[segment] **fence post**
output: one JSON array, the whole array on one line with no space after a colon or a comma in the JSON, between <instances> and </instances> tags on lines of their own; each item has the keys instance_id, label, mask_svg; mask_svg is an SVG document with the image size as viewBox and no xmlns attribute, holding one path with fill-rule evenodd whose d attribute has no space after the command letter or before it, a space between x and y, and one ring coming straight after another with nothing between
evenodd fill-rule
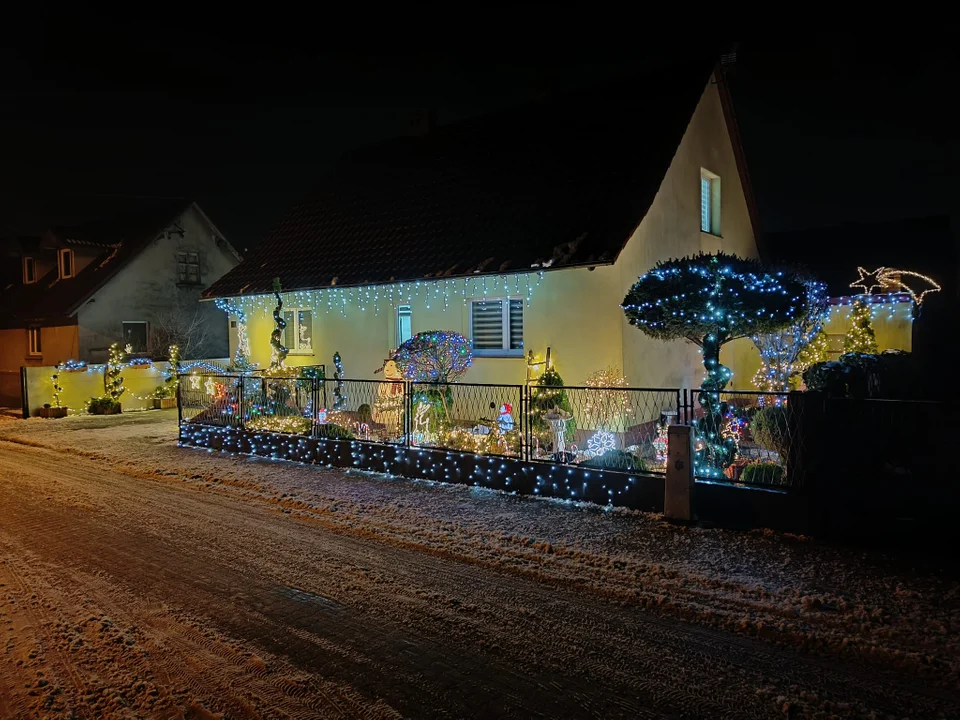
<instances>
[{"instance_id":1,"label":"fence post","mask_svg":"<svg viewBox=\"0 0 960 720\"><path fill-rule=\"evenodd\" d=\"M671 425L668 429L668 454L664 487L664 514L666 518L683 521L689 521L693 518L692 507L692 499L694 484L694 468L693 464L694 450L693 429L688 425Z\"/></svg>"},{"instance_id":2,"label":"fence post","mask_svg":"<svg viewBox=\"0 0 960 720\"><path fill-rule=\"evenodd\" d=\"M178 425L178 442L182 440L182 399L184 374L178 375L177 392Z\"/></svg>"},{"instance_id":3,"label":"fence post","mask_svg":"<svg viewBox=\"0 0 960 720\"><path fill-rule=\"evenodd\" d=\"M413 390L412 392L413 383L405 380L404 385L404 406L402 426L404 439L404 443L407 448L411 447L412 405Z\"/></svg>"},{"instance_id":4,"label":"fence post","mask_svg":"<svg viewBox=\"0 0 960 720\"><path fill-rule=\"evenodd\" d=\"M245 425L245 417L244 378L243 374L239 378L239 383L237 397L237 425L240 429L244 429Z\"/></svg>"}]
</instances>

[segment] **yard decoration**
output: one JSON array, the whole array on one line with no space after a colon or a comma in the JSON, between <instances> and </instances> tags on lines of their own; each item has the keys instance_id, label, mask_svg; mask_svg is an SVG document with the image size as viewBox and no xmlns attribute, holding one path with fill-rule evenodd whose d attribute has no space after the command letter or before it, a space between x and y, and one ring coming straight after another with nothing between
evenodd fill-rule
<instances>
[{"instance_id":1,"label":"yard decoration","mask_svg":"<svg viewBox=\"0 0 960 720\"><path fill-rule=\"evenodd\" d=\"M105 391L104 397L108 397L114 401L118 401L126 389L123 384L123 378L121 374L124 358L124 354L117 343L113 343L109 349L109 356L105 371L104 383Z\"/></svg>"},{"instance_id":2,"label":"yard decoration","mask_svg":"<svg viewBox=\"0 0 960 720\"><path fill-rule=\"evenodd\" d=\"M282 314L283 302L280 294L281 290L281 286L279 278L273 278L273 291L277 304L273 312L273 316L275 323L275 327L271 335L271 343L272 349L270 369L283 367L289 351L287 347L282 344L281 340L286 324Z\"/></svg>"},{"instance_id":3,"label":"yard decoration","mask_svg":"<svg viewBox=\"0 0 960 720\"><path fill-rule=\"evenodd\" d=\"M862 267L858 267L859 278L850 284L850 288L861 288L866 295L872 295L874 289L890 291L903 291L909 294L913 300L917 308L922 304L926 295L938 292L942 289L940 285L930 277L916 272L884 267L880 267L871 272L866 270ZM911 284L903 281L904 277L910 278ZM919 294L911 285L920 288Z\"/></svg>"},{"instance_id":4,"label":"yard decoration","mask_svg":"<svg viewBox=\"0 0 960 720\"><path fill-rule=\"evenodd\" d=\"M807 313L808 296L806 285L795 273L768 270L758 261L720 253L715 255L701 254L695 256L661 262L639 279L625 296L622 307L629 322L651 337L663 340L685 339L701 347L706 374L698 398L705 414L694 423L701 442L694 461L696 473L701 476L721 477L724 468L734 460L736 449L735 439L721 435L728 405L719 397L732 376L731 370L720 363L720 349L726 343L737 338L775 332L790 326Z\"/></svg>"},{"instance_id":5,"label":"yard decoration","mask_svg":"<svg viewBox=\"0 0 960 720\"><path fill-rule=\"evenodd\" d=\"M59 376L63 369L63 364L59 363L55 368L51 377L53 393L54 408L60 408L61 406L60 394L63 390L59 383Z\"/></svg>"},{"instance_id":6,"label":"yard decoration","mask_svg":"<svg viewBox=\"0 0 960 720\"><path fill-rule=\"evenodd\" d=\"M175 344L171 344L168 349L168 363L169 365L166 378L163 385L159 386L154 392L153 399L153 405L155 409L168 409L176 407L176 399L179 382L180 365L179 346Z\"/></svg>"},{"instance_id":7,"label":"yard decoration","mask_svg":"<svg viewBox=\"0 0 960 720\"><path fill-rule=\"evenodd\" d=\"M850 327L844 341L844 353L864 353L875 354L879 352L872 323L870 310L866 303L858 299L853 306L850 318Z\"/></svg>"},{"instance_id":8,"label":"yard decoration","mask_svg":"<svg viewBox=\"0 0 960 720\"><path fill-rule=\"evenodd\" d=\"M334 352L333 361L335 368L334 378L336 382L334 389L334 403L333 410L341 410L346 404L346 397L343 391L344 381L344 373L342 361L339 352Z\"/></svg>"},{"instance_id":9,"label":"yard decoration","mask_svg":"<svg viewBox=\"0 0 960 720\"><path fill-rule=\"evenodd\" d=\"M795 370L801 376L810 367L815 364L825 362L830 359L829 346L829 341L825 330L822 327L801 351L798 355L795 364Z\"/></svg>"},{"instance_id":10,"label":"yard decoration","mask_svg":"<svg viewBox=\"0 0 960 720\"><path fill-rule=\"evenodd\" d=\"M624 420L629 408L629 393L616 388L627 388L628 382L618 367L611 367L593 372L585 381L584 385L591 388L602 388L602 390L586 393L586 399L581 414L582 424L587 427L614 432L623 429Z\"/></svg>"},{"instance_id":11,"label":"yard decoration","mask_svg":"<svg viewBox=\"0 0 960 720\"><path fill-rule=\"evenodd\" d=\"M403 377L394 359L387 359L381 368L374 373L384 372L386 382L377 383L377 395L374 403L372 417L373 421L383 426L385 433L392 434L391 431L397 431L401 426L401 413L404 401L404 390Z\"/></svg>"},{"instance_id":12,"label":"yard decoration","mask_svg":"<svg viewBox=\"0 0 960 720\"><path fill-rule=\"evenodd\" d=\"M541 375L531 389L529 417L531 429L537 440L543 447L552 446L556 453L556 445L555 438L550 431L549 420L545 417L548 412L558 409L564 412L568 417L564 424L564 445L568 442L573 442L577 425L567 393L564 387L564 381L554 366L550 366Z\"/></svg>"},{"instance_id":13,"label":"yard decoration","mask_svg":"<svg viewBox=\"0 0 960 720\"><path fill-rule=\"evenodd\" d=\"M762 364L754 376L753 383L759 390L785 394L799 385L799 374L809 365L800 360L809 346L818 338L825 342L826 338L822 334L822 328L827 316L829 300L825 284L810 279L806 283L807 300L805 312L798 315L790 325L774 332L755 334L752 339L760 353Z\"/></svg>"},{"instance_id":14,"label":"yard decoration","mask_svg":"<svg viewBox=\"0 0 960 720\"><path fill-rule=\"evenodd\" d=\"M392 358L405 379L414 382L424 382L445 383L454 382L465 373L472 363L472 348L469 340L460 333L432 330L416 334L404 343L393 353Z\"/></svg>"}]
</instances>

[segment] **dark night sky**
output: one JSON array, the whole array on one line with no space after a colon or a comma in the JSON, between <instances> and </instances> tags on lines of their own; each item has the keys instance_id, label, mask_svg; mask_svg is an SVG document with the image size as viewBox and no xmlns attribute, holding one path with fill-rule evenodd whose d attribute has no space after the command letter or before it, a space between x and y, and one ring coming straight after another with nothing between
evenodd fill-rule
<instances>
[{"instance_id":1,"label":"dark night sky","mask_svg":"<svg viewBox=\"0 0 960 720\"><path fill-rule=\"evenodd\" d=\"M0 50L0 189L0 212L22 204L22 198L60 192L187 196L196 199L238 248L251 247L344 150L408 132L412 113L435 107L440 123L528 101L544 93L626 75L694 48L700 39L647 38L609 18L586 22L577 16L552 32L539 27L539 10L515 13L508 28L471 20L469 37L443 43L425 17L385 18L379 32L366 31L362 17L315 27L287 18L237 29L183 19L150 25L75 18L34 25L20 46ZM956 154L948 109L957 59L946 34L909 43L898 40L853 41L848 37L769 40L742 35L732 87L764 230L774 231L830 224L952 212Z\"/></svg>"}]
</instances>

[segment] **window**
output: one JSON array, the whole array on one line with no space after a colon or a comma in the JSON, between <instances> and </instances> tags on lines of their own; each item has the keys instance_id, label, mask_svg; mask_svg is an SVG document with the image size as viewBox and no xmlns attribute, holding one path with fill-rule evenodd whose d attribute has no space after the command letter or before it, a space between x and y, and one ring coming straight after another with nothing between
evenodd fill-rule
<instances>
[{"instance_id":1,"label":"window","mask_svg":"<svg viewBox=\"0 0 960 720\"><path fill-rule=\"evenodd\" d=\"M185 284L200 284L200 279L199 254L194 252L177 252L177 261L178 283Z\"/></svg>"},{"instance_id":2,"label":"window","mask_svg":"<svg viewBox=\"0 0 960 720\"><path fill-rule=\"evenodd\" d=\"M401 345L412 337L412 309L410 305L399 305L397 308L397 347Z\"/></svg>"},{"instance_id":3,"label":"window","mask_svg":"<svg viewBox=\"0 0 960 720\"><path fill-rule=\"evenodd\" d=\"M28 354L31 356L39 356L42 354L41 333L41 328L37 327L31 327L27 329L28 337Z\"/></svg>"},{"instance_id":4,"label":"window","mask_svg":"<svg viewBox=\"0 0 960 720\"><path fill-rule=\"evenodd\" d=\"M148 339L147 322L143 321L124 321L122 324L122 333L124 345L130 345L133 353L140 353L148 351Z\"/></svg>"},{"instance_id":5,"label":"window","mask_svg":"<svg viewBox=\"0 0 960 720\"><path fill-rule=\"evenodd\" d=\"M72 249L61 249L59 252L59 276L64 279L74 277L74 255Z\"/></svg>"},{"instance_id":6,"label":"window","mask_svg":"<svg viewBox=\"0 0 960 720\"><path fill-rule=\"evenodd\" d=\"M36 282L36 263L34 258L26 256L23 259L23 280L24 284L31 284Z\"/></svg>"},{"instance_id":7,"label":"window","mask_svg":"<svg viewBox=\"0 0 960 720\"><path fill-rule=\"evenodd\" d=\"M283 318L286 323L283 343L292 353L313 354L312 339L312 310L294 308L283 312Z\"/></svg>"},{"instance_id":8,"label":"window","mask_svg":"<svg viewBox=\"0 0 960 720\"><path fill-rule=\"evenodd\" d=\"M474 353L479 356L523 356L523 298L503 298L493 299L471 300L471 331Z\"/></svg>"},{"instance_id":9,"label":"window","mask_svg":"<svg viewBox=\"0 0 960 720\"><path fill-rule=\"evenodd\" d=\"M701 231L715 235L720 236L720 178L713 173L701 168L700 191Z\"/></svg>"}]
</instances>

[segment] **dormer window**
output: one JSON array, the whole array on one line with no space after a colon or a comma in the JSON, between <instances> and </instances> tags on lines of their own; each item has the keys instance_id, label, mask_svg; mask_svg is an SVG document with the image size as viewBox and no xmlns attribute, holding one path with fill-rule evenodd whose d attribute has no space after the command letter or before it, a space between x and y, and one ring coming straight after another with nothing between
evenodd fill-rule
<instances>
[{"instance_id":1,"label":"dormer window","mask_svg":"<svg viewBox=\"0 0 960 720\"><path fill-rule=\"evenodd\" d=\"M34 257L25 256L23 259L23 280L24 284L31 284L36 282L36 263Z\"/></svg>"},{"instance_id":2,"label":"dormer window","mask_svg":"<svg viewBox=\"0 0 960 720\"><path fill-rule=\"evenodd\" d=\"M74 276L74 255L72 249L61 249L59 252L59 275L61 279L66 279Z\"/></svg>"}]
</instances>

